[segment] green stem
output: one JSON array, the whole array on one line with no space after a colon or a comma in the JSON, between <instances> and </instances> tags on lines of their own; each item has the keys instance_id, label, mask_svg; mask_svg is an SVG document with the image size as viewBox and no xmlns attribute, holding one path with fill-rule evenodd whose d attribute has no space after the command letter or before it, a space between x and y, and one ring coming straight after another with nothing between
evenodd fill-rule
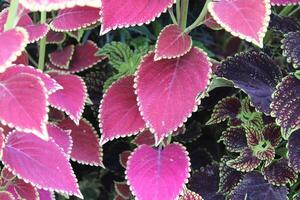
<instances>
[{"instance_id":1,"label":"green stem","mask_svg":"<svg viewBox=\"0 0 300 200\"><path fill-rule=\"evenodd\" d=\"M286 16L292 11L294 6L292 5L288 6L287 6L282 9L279 14L281 16Z\"/></svg>"},{"instance_id":2,"label":"green stem","mask_svg":"<svg viewBox=\"0 0 300 200\"><path fill-rule=\"evenodd\" d=\"M185 29L186 34L187 33L188 33L194 29L204 23L203 22L203 21L208 11L208 5L211 0L206 0L206 2L200 14L196 20L195 20L193 24L192 24L188 27Z\"/></svg>"},{"instance_id":3,"label":"green stem","mask_svg":"<svg viewBox=\"0 0 300 200\"><path fill-rule=\"evenodd\" d=\"M46 43L46 37L44 37L40 42L39 50L39 54L38 69L42 70L42 71L44 70L45 60ZM46 23L47 13L44 11L45 12L41 12L41 23Z\"/></svg>"},{"instance_id":4,"label":"green stem","mask_svg":"<svg viewBox=\"0 0 300 200\"><path fill-rule=\"evenodd\" d=\"M25 50L28 56L30 62L36 67L38 67L38 64L30 54Z\"/></svg>"},{"instance_id":5,"label":"green stem","mask_svg":"<svg viewBox=\"0 0 300 200\"><path fill-rule=\"evenodd\" d=\"M14 27L16 23L17 16L17 12L18 8L19 0L12 0L9 7L9 11L7 20L5 25L4 28L5 31L10 29Z\"/></svg>"},{"instance_id":6,"label":"green stem","mask_svg":"<svg viewBox=\"0 0 300 200\"><path fill-rule=\"evenodd\" d=\"M181 16L181 11L180 13L181 9L181 0L176 0L176 12L177 20L179 23Z\"/></svg>"},{"instance_id":7,"label":"green stem","mask_svg":"<svg viewBox=\"0 0 300 200\"><path fill-rule=\"evenodd\" d=\"M300 6L298 6L298 7L289 13L288 16L291 16L298 12L300 10Z\"/></svg>"},{"instance_id":8,"label":"green stem","mask_svg":"<svg viewBox=\"0 0 300 200\"><path fill-rule=\"evenodd\" d=\"M177 24L176 25L178 24L175 16L172 8L168 8L168 12L172 20L173 24Z\"/></svg>"},{"instance_id":9,"label":"green stem","mask_svg":"<svg viewBox=\"0 0 300 200\"><path fill-rule=\"evenodd\" d=\"M181 12L180 25L183 30L186 28L188 14L189 0L181 0Z\"/></svg>"}]
</instances>

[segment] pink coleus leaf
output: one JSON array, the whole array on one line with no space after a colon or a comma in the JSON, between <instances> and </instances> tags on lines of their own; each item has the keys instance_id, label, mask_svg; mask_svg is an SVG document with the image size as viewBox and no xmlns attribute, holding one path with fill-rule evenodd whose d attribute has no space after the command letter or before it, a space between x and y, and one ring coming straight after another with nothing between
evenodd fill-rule
<instances>
[{"instance_id":1,"label":"pink coleus leaf","mask_svg":"<svg viewBox=\"0 0 300 200\"><path fill-rule=\"evenodd\" d=\"M70 195L75 195L82 199L82 195L79 190L76 178L69 162L62 150L52 139L45 141L35 136L35 135L17 131L13 131L8 135L3 152L2 162L13 174L39 188L51 191L55 191Z\"/></svg>"},{"instance_id":2,"label":"pink coleus leaf","mask_svg":"<svg viewBox=\"0 0 300 200\"><path fill-rule=\"evenodd\" d=\"M71 130L71 136L73 141L73 145L71 153L71 159L81 164L83 164L95 166L103 166L103 156L102 152L103 152L102 148L99 143L99 138L97 133L91 123L84 119L81 119L78 126L71 120L68 118L59 123L59 127L60 127L65 130Z\"/></svg>"},{"instance_id":3,"label":"pink coleus leaf","mask_svg":"<svg viewBox=\"0 0 300 200\"><path fill-rule=\"evenodd\" d=\"M29 59L28 54L24 51L23 51L20 56L16 57L18 58L12 63L18 65L22 64L25 65L29 65Z\"/></svg>"},{"instance_id":4,"label":"pink coleus leaf","mask_svg":"<svg viewBox=\"0 0 300 200\"><path fill-rule=\"evenodd\" d=\"M137 135L132 142L133 143L139 146L145 144L151 146L155 145L155 141L154 134L152 133L148 130L144 130L144 131Z\"/></svg>"},{"instance_id":5,"label":"pink coleus leaf","mask_svg":"<svg viewBox=\"0 0 300 200\"><path fill-rule=\"evenodd\" d=\"M150 1L142 0L138 2L134 0L127 0L126 2L119 0L102 0L101 19L102 25L100 34L102 35L108 32L117 28L121 28L130 26L141 25L145 23L149 23L152 21L162 13L172 6L175 1L173 0L154 0ZM118 15L114 14L118 12Z\"/></svg>"},{"instance_id":6,"label":"pink coleus leaf","mask_svg":"<svg viewBox=\"0 0 300 200\"><path fill-rule=\"evenodd\" d=\"M62 89L62 86L61 86L53 79L47 74L44 73L30 66L18 65L13 65L7 69L4 73L0 75L0 78L8 78L14 76L15 74L24 73L30 74L34 76L39 77L42 81L43 82L48 94L51 94L57 91L58 90Z\"/></svg>"},{"instance_id":7,"label":"pink coleus leaf","mask_svg":"<svg viewBox=\"0 0 300 200\"><path fill-rule=\"evenodd\" d=\"M15 200L14 196L9 192L5 191L0 191L0 199L3 200Z\"/></svg>"},{"instance_id":8,"label":"pink coleus leaf","mask_svg":"<svg viewBox=\"0 0 300 200\"><path fill-rule=\"evenodd\" d=\"M156 144L163 140L163 138L174 131L183 124L197 107L197 96L205 91L209 81L211 70L210 65L211 65L206 54L198 48L192 48L190 52L179 58L156 61L154 61L154 53L150 53L144 57L142 62L140 65L135 79L136 93L138 97L138 105L144 120L145 120L147 125L155 135Z\"/></svg>"},{"instance_id":9,"label":"pink coleus leaf","mask_svg":"<svg viewBox=\"0 0 300 200\"><path fill-rule=\"evenodd\" d=\"M25 73L14 74L9 71L0 74L0 91L1 95L0 102L0 119L1 123L10 127L14 127L18 130L32 133L44 139L48 139L48 134L46 129L47 113L47 92L42 81L31 74Z\"/></svg>"},{"instance_id":10,"label":"pink coleus leaf","mask_svg":"<svg viewBox=\"0 0 300 200\"><path fill-rule=\"evenodd\" d=\"M171 144L164 147L164 149L155 149L150 146L144 145L137 148L131 155L127 163L126 176L132 192L136 199L143 200L172 200L178 197L189 177L190 165L188 154L185 148L182 145L178 144Z\"/></svg>"},{"instance_id":11,"label":"pink coleus leaf","mask_svg":"<svg viewBox=\"0 0 300 200\"><path fill-rule=\"evenodd\" d=\"M53 192L41 189L38 189L39 196L40 200L55 200L55 197Z\"/></svg>"},{"instance_id":12,"label":"pink coleus leaf","mask_svg":"<svg viewBox=\"0 0 300 200\"><path fill-rule=\"evenodd\" d=\"M36 188L31 185L32 184L27 183L20 179L15 179L17 180L14 180L12 184L11 184L7 187L7 191L11 193L15 198L16 199L32 200L39 199L39 197Z\"/></svg>"},{"instance_id":13,"label":"pink coleus leaf","mask_svg":"<svg viewBox=\"0 0 300 200\"><path fill-rule=\"evenodd\" d=\"M72 150L73 142L71 135L71 130L64 130L54 124L47 124L47 130L50 138L51 137L57 145L63 149L64 153L68 156L70 156Z\"/></svg>"},{"instance_id":14,"label":"pink coleus leaf","mask_svg":"<svg viewBox=\"0 0 300 200\"><path fill-rule=\"evenodd\" d=\"M140 114L137 104L136 96L133 85L134 83L134 76L128 76L122 78L113 84L107 91L104 96L99 109L99 122L102 135L101 138L101 144L105 143L116 138L130 136L136 134L145 128L145 123Z\"/></svg>"},{"instance_id":15,"label":"pink coleus leaf","mask_svg":"<svg viewBox=\"0 0 300 200\"><path fill-rule=\"evenodd\" d=\"M49 96L49 101L50 105L54 107L67 113L72 120L77 124L78 124L82 114L87 96L87 91L86 86L84 82L79 76L73 75L60 75L52 73L51 72L51 77L55 79L63 88L62 90L59 90Z\"/></svg>"},{"instance_id":16,"label":"pink coleus leaf","mask_svg":"<svg viewBox=\"0 0 300 200\"><path fill-rule=\"evenodd\" d=\"M270 18L271 11L271 7L269 1L265 0L222 0L220 1L214 1L210 2L208 8L210 13L215 20L224 28L233 35L241 38L253 43L261 48L263 45L263 38L267 30L268 25ZM255 12L252 10L255 9Z\"/></svg>"},{"instance_id":17,"label":"pink coleus leaf","mask_svg":"<svg viewBox=\"0 0 300 200\"><path fill-rule=\"evenodd\" d=\"M271 5L295 5L300 4L300 0L271 0Z\"/></svg>"},{"instance_id":18,"label":"pink coleus leaf","mask_svg":"<svg viewBox=\"0 0 300 200\"><path fill-rule=\"evenodd\" d=\"M28 42L29 37L28 34L25 29L18 27L17 27L1 33L0 34L0 72L3 72L12 62L16 60L18 56L20 56L29 41Z\"/></svg>"},{"instance_id":19,"label":"pink coleus leaf","mask_svg":"<svg viewBox=\"0 0 300 200\"><path fill-rule=\"evenodd\" d=\"M49 30L49 26L46 24L30 24L32 25L24 26L24 27L28 33L29 35L29 42L32 43L37 41L45 37L47 34Z\"/></svg>"},{"instance_id":20,"label":"pink coleus leaf","mask_svg":"<svg viewBox=\"0 0 300 200\"><path fill-rule=\"evenodd\" d=\"M2 157L3 150L5 143L4 144L5 136L3 132L4 131L0 129L0 157Z\"/></svg>"},{"instance_id":21,"label":"pink coleus leaf","mask_svg":"<svg viewBox=\"0 0 300 200\"><path fill-rule=\"evenodd\" d=\"M16 26L22 27L30 25L34 24L33 23L33 22L29 15L19 6L17 12L19 17L18 24L17 22ZM6 8L7 9L3 9L0 14L0 32L4 32L5 25L8 17L8 9Z\"/></svg>"},{"instance_id":22,"label":"pink coleus leaf","mask_svg":"<svg viewBox=\"0 0 300 200\"><path fill-rule=\"evenodd\" d=\"M76 6L86 6L101 7L101 2L98 1L100 0L20 0L21 5L28 9L32 11L50 11L55 10L68 8Z\"/></svg>"},{"instance_id":23,"label":"pink coleus leaf","mask_svg":"<svg viewBox=\"0 0 300 200\"><path fill-rule=\"evenodd\" d=\"M168 58L174 58L179 57L185 54L191 50L192 46L192 41L191 37L182 30L178 25L172 24L173 25L166 26L161 32L158 38L156 45L155 51L155 55L154 59L157 60Z\"/></svg>"},{"instance_id":24,"label":"pink coleus leaf","mask_svg":"<svg viewBox=\"0 0 300 200\"><path fill-rule=\"evenodd\" d=\"M68 69L69 67L70 62L74 53L74 45L71 45L67 46L61 50L59 50L49 54L49 58L51 63L57 67L63 69Z\"/></svg>"},{"instance_id":25,"label":"pink coleus leaf","mask_svg":"<svg viewBox=\"0 0 300 200\"><path fill-rule=\"evenodd\" d=\"M50 44L60 44L64 41L66 37L65 33L59 32L55 32L51 30L47 33L46 38L46 42Z\"/></svg>"},{"instance_id":26,"label":"pink coleus leaf","mask_svg":"<svg viewBox=\"0 0 300 200\"><path fill-rule=\"evenodd\" d=\"M87 27L96 23L99 21L99 16L100 8L90 7L86 6L84 7L76 6L76 7L64 9L59 11L57 16L54 18L50 25L51 29L55 30L56 31L66 32L75 31L79 29Z\"/></svg>"}]
</instances>

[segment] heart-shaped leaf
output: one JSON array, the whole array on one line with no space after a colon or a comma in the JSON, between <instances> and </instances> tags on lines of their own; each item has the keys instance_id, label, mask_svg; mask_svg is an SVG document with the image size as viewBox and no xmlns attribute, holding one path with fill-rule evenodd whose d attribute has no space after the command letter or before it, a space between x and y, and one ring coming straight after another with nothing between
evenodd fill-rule
<instances>
[{"instance_id":1,"label":"heart-shaped leaf","mask_svg":"<svg viewBox=\"0 0 300 200\"><path fill-rule=\"evenodd\" d=\"M25 48L27 44L29 41L29 37L27 32L24 28L17 27L4 32L0 33L0 50L1 48L0 55L0 72L4 72L6 68L10 66L12 62L16 60L18 56L20 56L22 52Z\"/></svg>"},{"instance_id":2,"label":"heart-shaped leaf","mask_svg":"<svg viewBox=\"0 0 300 200\"><path fill-rule=\"evenodd\" d=\"M136 134L144 129L145 123L142 118L139 112L137 104L136 96L133 85L134 83L134 76L127 76L114 83L107 91L104 96L99 109L99 122L102 135L101 138L101 144L119 137L124 137Z\"/></svg>"},{"instance_id":3,"label":"heart-shaped leaf","mask_svg":"<svg viewBox=\"0 0 300 200\"><path fill-rule=\"evenodd\" d=\"M232 196L231 197L232 200L239 200L247 198L248 199L271 200L269 199L276 200L280 200L287 199L288 190L287 188L282 186L280 187L269 184L260 173L255 171L256 172L251 172L245 175L243 179L238 185L233 192Z\"/></svg>"},{"instance_id":4,"label":"heart-shaped leaf","mask_svg":"<svg viewBox=\"0 0 300 200\"><path fill-rule=\"evenodd\" d=\"M135 79L136 93L138 97L138 102L139 108L144 119L151 132L155 133L155 139L157 144L173 131L177 130L197 108L197 99L198 95L205 92L209 81L211 70L210 65L211 65L206 54L198 48L192 48L190 52L179 58L154 61L154 53L147 54L140 65Z\"/></svg>"},{"instance_id":5,"label":"heart-shaped leaf","mask_svg":"<svg viewBox=\"0 0 300 200\"><path fill-rule=\"evenodd\" d=\"M49 103L54 107L67 113L72 120L77 124L79 124L79 121L83 112L84 107L86 98L87 98L87 90L84 82L79 76L73 75L60 75L51 73L51 77L57 81L63 88L62 90L59 90L49 96Z\"/></svg>"},{"instance_id":6,"label":"heart-shaped leaf","mask_svg":"<svg viewBox=\"0 0 300 200\"><path fill-rule=\"evenodd\" d=\"M55 196L53 192L47 191L42 189L38 189L38 193L39 193L40 200L55 200Z\"/></svg>"},{"instance_id":7,"label":"heart-shaped leaf","mask_svg":"<svg viewBox=\"0 0 300 200\"><path fill-rule=\"evenodd\" d=\"M46 24L31 24L33 25L29 25L24 27L28 33L29 35L29 42L32 43L33 43L45 37L47 34L49 30L49 26Z\"/></svg>"},{"instance_id":8,"label":"heart-shaped leaf","mask_svg":"<svg viewBox=\"0 0 300 200\"><path fill-rule=\"evenodd\" d=\"M12 184L11 184L7 187L7 191L11 193L15 198L16 199L32 200L39 199L36 188L34 188L31 184L27 183L20 179L15 179L17 180L14 180Z\"/></svg>"},{"instance_id":9,"label":"heart-shaped leaf","mask_svg":"<svg viewBox=\"0 0 300 200\"><path fill-rule=\"evenodd\" d=\"M127 163L126 176L127 179L133 194L137 199L142 200L172 200L179 196L180 193L189 176L189 168L190 164L187 151L182 145L178 144L172 144L165 146L163 150L159 149L153 149L151 146L143 145L137 148L131 155Z\"/></svg>"},{"instance_id":10,"label":"heart-shaped leaf","mask_svg":"<svg viewBox=\"0 0 300 200\"><path fill-rule=\"evenodd\" d=\"M260 160L256 157L253 154L252 150L250 149L245 149L241 154L240 156L235 159L227 161L227 163L226 163L228 166L233 168L239 171L246 172L252 171L257 167L259 166L260 162Z\"/></svg>"},{"instance_id":11,"label":"heart-shaped leaf","mask_svg":"<svg viewBox=\"0 0 300 200\"><path fill-rule=\"evenodd\" d=\"M241 127L230 127L225 131L223 132L221 137L220 140L221 142L222 140L227 150L233 152L240 152L246 148L247 146L247 140L245 132L243 128Z\"/></svg>"},{"instance_id":12,"label":"heart-shaped leaf","mask_svg":"<svg viewBox=\"0 0 300 200\"><path fill-rule=\"evenodd\" d=\"M86 7L77 6L76 7L64 9L59 11L57 16L54 18L50 25L52 30L66 32L75 31L79 29L85 28L98 22L100 18L99 19L99 15L100 9L99 8L84 6Z\"/></svg>"},{"instance_id":13,"label":"heart-shaped leaf","mask_svg":"<svg viewBox=\"0 0 300 200\"><path fill-rule=\"evenodd\" d=\"M8 72L0 73L0 92L1 96L0 101L0 117L1 123L10 127L14 127L18 130L32 133L44 139L48 139L48 134L46 129L47 113L47 92L43 85L42 81L31 74L24 73L20 73L16 74Z\"/></svg>"},{"instance_id":14,"label":"heart-shaped leaf","mask_svg":"<svg viewBox=\"0 0 300 200\"><path fill-rule=\"evenodd\" d=\"M300 172L300 137L300 129L292 133L288 140L287 149L288 147L288 154L289 164L295 171Z\"/></svg>"},{"instance_id":15,"label":"heart-shaped leaf","mask_svg":"<svg viewBox=\"0 0 300 200\"><path fill-rule=\"evenodd\" d=\"M82 196L78 188L78 185L70 164L65 155L58 145L51 139L48 142L40 139L34 135L25 133L24 132L14 131L6 139L5 147L3 150L2 162L11 172L27 182L29 182L33 185L46 190L55 191L71 195L75 195L82 199Z\"/></svg>"},{"instance_id":16,"label":"heart-shaped leaf","mask_svg":"<svg viewBox=\"0 0 300 200\"><path fill-rule=\"evenodd\" d=\"M297 78L292 75L287 75L282 81L277 87L277 88L273 95L273 98L271 106L272 111L271 115L275 117L276 117L276 122L282 127L285 132L290 133L294 130L299 128L300 126L300 116L299 112L300 106L300 96L299 98L300 92L299 94L300 86L300 82Z\"/></svg>"},{"instance_id":17,"label":"heart-shaped leaf","mask_svg":"<svg viewBox=\"0 0 300 200\"><path fill-rule=\"evenodd\" d=\"M219 1L211 1L208 6L209 11L212 16L222 27L233 35L245 40L251 42L260 47L264 46L263 45L263 39L267 30L270 18L271 11L271 7L269 2L264 0L227 0L223 0ZM255 12L252 11L255 7Z\"/></svg>"},{"instance_id":18,"label":"heart-shaped leaf","mask_svg":"<svg viewBox=\"0 0 300 200\"><path fill-rule=\"evenodd\" d=\"M91 123L84 119L80 119L78 126L71 120L68 118L59 123L59 127L60 127L65 130L71 130L71 135L73 143L73 145L71 153L71 159L78 162L78 163L95 166L103 166L102 156L102 148L99 144L99 138L97 133Z\"/></svg>"},{"instance_id":19,"label":"heart-shaped leaf","mask_svg":"<svg viewBox=\"0 0 300 200\"><path fill-rule=\"evenodd\" d=\"M101 30L100 34L102 35L108 32L117 28L121 28L130 26L141 25L145 23L149 23L152 21L162 13L172 6L175 1L173 0L154 0L150 1L142 0L138 2L134 0L128 0L125 2L121 0L102 0L101 19L102 24L101 26ZM114 14L118 12L118 15Z\"/></svg>"},{"instance_id":20,"label":"heart-shaped leaf","mask_svg":"<svg viewBox=\"0 0 300 200\"><path fill-rule=\"evenodd\" d=\"M6 191L0 191L0 199L3 200L15 200L14 196L10 193Z\"/></svg>"},{"instance_id":21,"label":"heart-shaped leaf","mask_svg":"<svg viewBox=\"0 0 300 200\"><path fill-rule=\"evenodd\" d=\"M191 50L192 46L192 41L191 37L187 34L183 32L183 30L177 25L173 24L165 27L161 32L158 38L156 45L155 51L155 55L154 59L157 60L164 59L169 58L167 59L176 58L182 56Z\"/></svg>"},{"instance_id":22,"label":"heart-shaped leaf","mask_svg":"<svg viewBox=\"0 0 300 200\"><path fill-rule=\"evenodd\" d=\"M293 63L293 66L296 68L300 68L300 54L299 50L300 46L300 32L291 32L287 34L283 38L282 43L283 54L286 58L287 56L287 60L289 63Z\"/></svg>"},{"instance_id":23,"label":"heart-shaped leaf","mask_svg":"<svg viewBox=\"0 0 300 200\"><path fill-rule=\"evenodd\" d=\"M190 190L186 190L188 189L184 190L184 192L182 196L180 196L179 200L204 200L200 195Z\"/></svg>"},{"instance_id":24,"label":"heart-shaped leaf","mask_svg":"<svg viewBox=\"0 0 300 200\"><path fill-rule=\"evenodd\" d=\"M49 44L60 44L64 41L66 37L65 33L59 32L55 32L51 30L50 30L46 36L46 42Z\"/></svg>"},{"instance_id":25,"label":"heart-shaped leaf","mask_svg":"<svg viewBox=\"0 0 300 200\"><path fill-rule=\"evenodd\" d=\"M280 6L285 5L293 5L300 4L300 0L271 0L271 4L274 5L282 5Z\"/></svg>"},{"instance_id":26,"label":"heart-shaped leaf","mask_svg":"<svg viewBox=\"0 0 300 200\"><path fill-rule=\"evenodd\" d=\"M242 53L233 57L231 57L224 61L218 69L216 73L217 75L225 78L230 80L234 82L235 86L239 87L249 95L252 103L258 110L269 114L271 110L270 111L271 96L277 85L282 79L282 74L280 69L274 61L266 55L262 53L260 53L253 51L249 51L251 52Z\"/></svg>"},{"instance_id":27,"label":"heart-shaped leaf","mask_svg":"<svg viewBox=\"0 0 300 200\"><path fill-rule=\"evenodd\" d=\"M70 62L74 53L75 48L74 45L71 45L67 46L61 50L56 51L49 54L49 59L51 63L57 67L62 69L66 69L66 71L69 67Z\"/></svg>"}]
</instances>

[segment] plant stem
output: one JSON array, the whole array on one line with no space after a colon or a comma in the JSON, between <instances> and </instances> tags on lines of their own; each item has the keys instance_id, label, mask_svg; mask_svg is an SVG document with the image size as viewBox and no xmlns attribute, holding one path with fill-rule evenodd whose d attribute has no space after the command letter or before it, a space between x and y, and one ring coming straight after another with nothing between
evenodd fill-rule
<instances>
[{"instance_id":1,"label":"plant stem","mask_svg":"<svg viewBox=\"0 0 300 200\"><path fill-rule=\"evenodd\" d=\"M172 8L168 8L168 12L172 20L173 24L176 24L177 26L178 23L175 16Z\"/></svg>"},{"instance_id":2,"label":"plant stem","mask_svg":"<svg viewBox=\"0 0 300 200\"><path fill-rule=\"evenodd\" d=\"M298 12L300 10L300 6L298 6L298 7L289 13L288 16L291 16Z\"/></svg>"},{"instance_id":3,"label":"plant stem","mask_svg":"<svg viewBox=\"0 0 300 200\"><path fill-rule=\"evenodd\" d=\"M294 6L292 5L288 6L287 6L282 9L279 14L281 16L287 16L292 10Z\"/></svg>"},{"instance_id":4,"label":"plant stem","mask_svg":"<svg viewBox=\"0 0 300 200\"><path fill-rule=\"evenodd\" d=\"M206 0L205 4L200 14L196 20L195 20L193 24L192 24L188 27L185 29L186 34L187 33L188 33L194 29L195 28L201 25L202 23L203 25L203 21L208 11L208 5L211 0Z\"/></svg>"},{"instance_id":5,"label":"plant stem","mask_svg":"<svg viewBox=\"0 0 300 200\"><path fill-rule=\"evenodd\" d=\"M189 4L189 0L181 0L181 12L180 25L183 30L186 28L187 21L188 11Z\"/></svg>"},{"instance_id":6,"label":"plant stem","mask_svg":"<svg viewBox=\"0 0 300 200\"><path fill-rule=\"evenodd\" d=\"M42 71L44 70L45 60L46 43L46 37L44 37L40 42L39 50L39 54L38 69L42 70ZM46 23L47 14L44 10L42 13L41 11L41 23Z\"/></svg>"},{"instance_id":7,"label":"plant stem","mask_svg":"<svg viewBox=\"0 0 300 200\"><path fill-rule=\"evenodd\" d=\"M181 11L180 13L181 8L180 10L181 4L181 0L176 0L176 12L177 20L179 23L181 16Z\"/></svg>"},{"instance_id":8,"label":"plant stem","mask_svg":"<svg viewBox=\"0 0 300 200\"><path fill-rule=\"evenodd\" d=\"M14 27L16 21L18 8L19 0L11 0L11 4L10 2L8 17L6 23L4 27L5 32L6 31Z\"/></svg>"}]
</instances>

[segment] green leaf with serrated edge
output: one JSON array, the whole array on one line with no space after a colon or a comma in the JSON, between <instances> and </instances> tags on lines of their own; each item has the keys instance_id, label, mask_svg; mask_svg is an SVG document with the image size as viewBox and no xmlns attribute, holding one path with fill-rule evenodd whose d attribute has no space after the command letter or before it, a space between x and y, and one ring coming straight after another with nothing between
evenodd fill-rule
<instances>
[{"instance_id":1,"label":"green leaf with serrated edge","mask_svg":"<svg viewBox=\"0 0 300 200\"><path fill-rule=\"evenodd\" d=\"M294 74L297 79L300 80L300 70L297 70Z\"/></svg>"},{"instance_id":2,"label":"green leaf with serrated edge","mask_svg":"<svg viewBox=\"0 0 300 200\"><path fill-rule=\"evenodd\" d=\"M234 87L233 83L230 81L223 78L217 77L218 76L213 76L212 80L209 86L208 91L209 92L217 88L222 87Z\"/></svg>"}]
</instances>

